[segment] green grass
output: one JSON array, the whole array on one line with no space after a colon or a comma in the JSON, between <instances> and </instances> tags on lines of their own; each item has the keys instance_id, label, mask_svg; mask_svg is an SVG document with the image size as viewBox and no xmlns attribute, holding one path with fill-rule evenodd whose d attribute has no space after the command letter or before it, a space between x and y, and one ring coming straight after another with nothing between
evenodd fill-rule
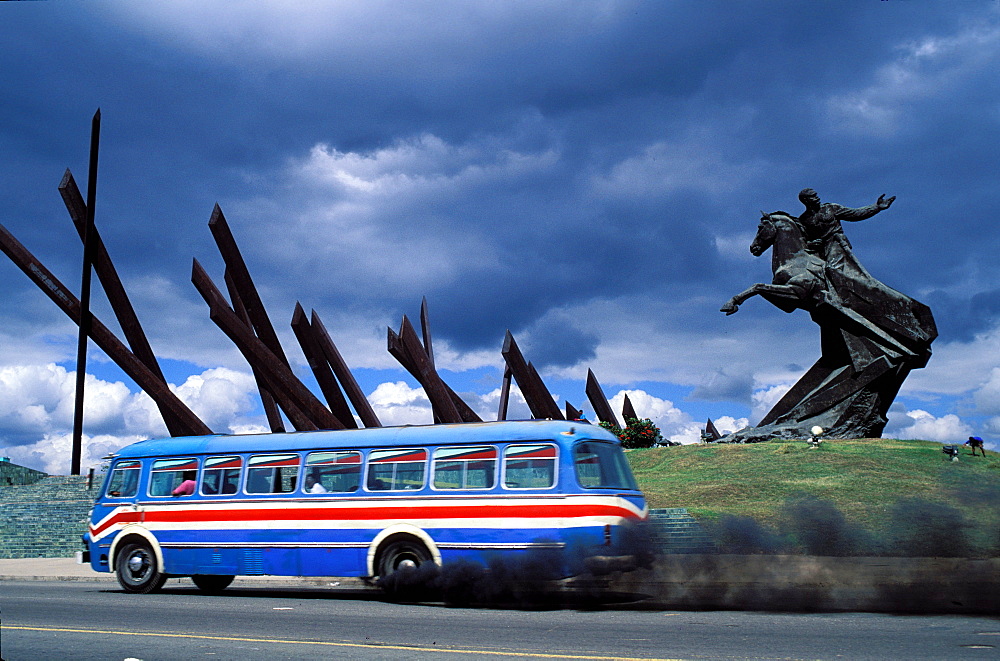
<instances>
[{"instance_id":1,"label":"green grass","mask_svg":"<svg viewBox=\"0 0 1000 661\"><path fill-rule=\"evenodd\" d=\"M744 445L728 444L692 445L627 451L627 457L651 508L683 507L702 520L714 520L725 514L749 516L769 525L778 521L785 499L806 493L832 502L851 522L872 528L883 524L892 505L901 498L916 497L948 505L960 510L975 526L987 534L1000 529L1000 454L988 451L986 457L972 457L963 445L959 462L951 462L943 452L941 443L887 439L825 440L819 449L811 449L805 441L779 441Z\"/></svg>"}]
</instances>

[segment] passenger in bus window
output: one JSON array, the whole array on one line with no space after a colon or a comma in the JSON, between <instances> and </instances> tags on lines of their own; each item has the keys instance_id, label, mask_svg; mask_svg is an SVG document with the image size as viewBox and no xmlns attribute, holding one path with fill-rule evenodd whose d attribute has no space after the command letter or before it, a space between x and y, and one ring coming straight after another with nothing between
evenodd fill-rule
<instances>
[{"instance_id":1,"label":"passenger in bus window","mask_svg":"<svg viewBox=\"0 0 1000 661\"><path fill-rule=\"evenodd\" d=\"M183 481L171 492L172 496L190 495L194 494L196 487L195 479L196 475L196 471L185 471L183 475Z\"/></svg>"},{"instance_id":2,"label":"passenger in bus window","mask_svg":"<svg viewBox=\"0 0 1000 661\"><path fill-rule=\"evenodd\" d=\"M309 493L328 493L328 491L314 474L308 474L305 479L305 491Z\"/></svg>"}]
</instances>

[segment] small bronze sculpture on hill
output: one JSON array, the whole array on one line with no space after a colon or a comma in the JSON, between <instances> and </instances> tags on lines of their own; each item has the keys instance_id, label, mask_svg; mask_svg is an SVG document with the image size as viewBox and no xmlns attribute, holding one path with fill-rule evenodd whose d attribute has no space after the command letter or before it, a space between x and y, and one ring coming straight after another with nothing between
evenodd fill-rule
<instances>
[{"instance_id":1,"label":"small bronze sculpture on hill","mask_svg":"<svg viewBox=\"0 0 1000 661\"><path fill-rule=\"evenodd\" d=\"M855 209L821 202L815 191L807 187L798 196L806 208L798 218L784 211L763 214L750 252L758 257L770 247L772 254L773 283L758 283L733 297L720 309L728 315L737 312L743 302L757 294L786 312L803 308L821 328L822 356L755 427L744 429L723 439L730 442L753 442L776 438L807 438L813 426L823 427L826 438L862 438L879 437L887 421L886 413L910 370L925 366L931 354L930 345L938 334L929 308L876 280L857 260L840 222L865 220L890 207L895 197L880 196L874 205Z\"/></svg>"}]
</instances>

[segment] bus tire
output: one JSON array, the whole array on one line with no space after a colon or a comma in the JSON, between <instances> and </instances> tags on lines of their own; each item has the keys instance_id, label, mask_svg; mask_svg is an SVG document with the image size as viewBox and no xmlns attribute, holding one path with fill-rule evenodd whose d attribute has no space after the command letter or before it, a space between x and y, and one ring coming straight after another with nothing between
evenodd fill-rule
<instances>
[{"instance_id":1,"label":"bus tire","mask_svg":"<svg viewBox=\"0 0 1000 661\"><path fill-rule=\"evenodd\" d=\"M200 591L206 594L218 594L225 590L233 581L236 576L230 575L193 575L191 578Z\"/></svg>"},{"instance_id":2,"label":"bus tire","mask_svg":"<svg viewBox=\"0 0 1000 661\"><path fill-rule=\"evenodd\" d=\"M424 544L414 539L408 537L391 541L379 553L378 572L379 578L384 578L398 571L411 569L415 569L423 564L431 561L431 555Z\"/></svg>"},{"instance_id":3,"label":"bus tire","mask_svg":"<svg viewBox=\"0 0 1000 661\"><path fill-rule=\"evenodd\" d=\"M157 558L152 548L145 542L127 543L117 555L115 565L118 582L127 592L145 594L157 591L162 587L167 578L158 565Z\"/></svg>"}]
</instances>

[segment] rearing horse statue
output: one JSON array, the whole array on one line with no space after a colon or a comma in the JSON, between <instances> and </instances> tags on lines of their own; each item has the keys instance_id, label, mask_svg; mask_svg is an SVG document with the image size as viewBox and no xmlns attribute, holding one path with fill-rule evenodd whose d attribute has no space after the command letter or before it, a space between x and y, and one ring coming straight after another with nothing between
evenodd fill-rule
<instances>
[{"instance_id":1,"label":"rearing horse statue","mask_svg":"<svg viewBox=\"0 0 1000 661\"><path fill-rule=\"evenodd\" d=\"M761 256L769 247L772 251L772 265L773 279L771 284L757 283L732 298L720 309L728 315L734 314L742 303L753 296L760 295L788 313L796 308L809 309L824 298L828 287L825 274L825 263L821 258L807 251L803 230L797 219L784 212L763 213L756 234L749 251L755 256Z\"/></svg>"},{"instance_id":2,"label":"rearing horse statue","mask_svg":"<svg viewBox=\"0 0 1000 661\"><path fill-rule=\"evenodd\" d=\"M776 438L806 438L817 425L828 438L866 438L879 436L886 424L888 409L910 370L924 366L930 355L930 344L938 333L928 307L879 282L858 262L840 227L840 222L865 219L889 207L891 200L880 199L875 205L854 209L832 204L822 205L812 188L799 194L807 209L800 218L783 211L763 214L749 251L756 257L771 249L773 282L755 284L727 301L720 310L731 316L748 299L757 294L785 312L803 309L820 328L822 355L756 425L723 437L725 442L754 442Z\"/></svg>"}]
</instances>

